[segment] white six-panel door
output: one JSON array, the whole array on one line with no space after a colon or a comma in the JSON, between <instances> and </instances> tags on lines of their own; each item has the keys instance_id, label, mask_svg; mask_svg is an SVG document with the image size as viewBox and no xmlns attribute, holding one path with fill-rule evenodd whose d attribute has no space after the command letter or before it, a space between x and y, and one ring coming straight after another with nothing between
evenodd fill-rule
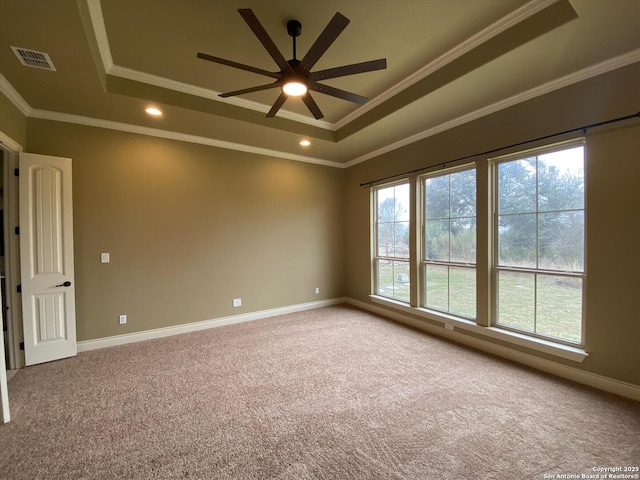
<instances>
[{"instance_id":1,"label":"white six-panel door","mask_svg":"<svg viewBox=\"0 0 640 480\"><path fill-rule=\"evenodd\" d=\"M26 366L76 355L75 296L74 272L71 159L24 153L20 153L19 185L21 278L25 356Z\"/></svg>"}]
</instances>

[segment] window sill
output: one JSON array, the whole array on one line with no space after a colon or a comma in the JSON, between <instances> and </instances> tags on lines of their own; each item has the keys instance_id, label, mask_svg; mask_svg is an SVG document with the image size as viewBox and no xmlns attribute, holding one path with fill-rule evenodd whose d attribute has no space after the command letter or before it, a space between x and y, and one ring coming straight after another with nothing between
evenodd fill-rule
<instances>
[{"instance_id":1,"label":"window sill","mask_svg":"<svg viewBox=\"0 0 640 480\"><path fill-rule=\"evenodd\" d=\"M372 302L415 316L442 323L442 327L446 328L449 333L453 333L457 330L464 330L522 347L576 362L581 363L589 355L584 349L537 338L495 327L488 327L482 326L470 320L466 320L442 313L421 308L413 307L405 303L372 294L370 298Z\"/></svg>"}]
</instances>

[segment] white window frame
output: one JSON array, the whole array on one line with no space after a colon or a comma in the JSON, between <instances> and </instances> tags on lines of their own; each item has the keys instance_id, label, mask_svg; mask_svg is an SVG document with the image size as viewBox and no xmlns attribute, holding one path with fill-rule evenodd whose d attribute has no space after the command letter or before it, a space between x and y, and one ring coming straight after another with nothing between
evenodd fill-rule
<instances>
[{"instance_id":1,"label":"white window frame","mask_svg":"<svg viewBox=\"0 0 640 480\"><path fill-rule=\"evenodd\" d=\"M370 193L371 210L370 225L371 293L369 297L371 302L386 308L380 312L419 328L472 345L479 341L490 351L504 347L482 339L492 339L512 347L513 354L526 360L535 358L519 349L523 348L579 363L583 362L589 355L584 346L586 319L585 315L586 267L587 249L586 186L585 191L585 232L582 310L582 341L580 345L570 342L564 343L554 338L540 338L528 332L520 332L495 325L495 276L493 267L495 255L494 248L493 218L495 182L492 163L505 157L480 158L475 161L476 179L476 319L470 319L440 311L432 310L423 307L421 271L422 249L422 207L423 201L420 174L405 177L394 182L372 186ZM411 299L409 303L376 294L377 265L376 261L377 207L376 189L408 183L410 191L410 227L409 264L411 281L416 283L411 288ZM573 146L584 146L585 174L585 186L587 182L588 153L585 139L581 138L533 149L541 153ZM509 156L522 159L530 150L525 150ZM480 276L487 280L479 280Z\"/></svg>"},{"instance_id":2,"label":"white window frame","mask_svg":"<svg viewBox=\"0 0 640 480\"><path fill-rule=\"evenodd\" d=\"M409 252L407 257L400 257L378 256L378 191L384 189L405 185L409 187L411 193L411 184L408 179L402 179L394 182L378 185L372 188L372 203L371 201L372 209L371 213L372 223L372 242L371 246L372 274L372 295L378 296L399 304L406 305L410 304L410 300L404 301L393 296L386 295L379 292L379 287L378 283L379 273L378 265L379 261L406 262L410 272L411 270L411 242L409 245ZM413 212L409 205L406 206L409 208L409 229L412 229L413 219Z\"/></svg>"},{"instance_id":3,"label":"white window frame","mask_svg":"<svg viewBox=\"0 0 640 480\"><path fill-rule=\"evenodd\" d=\"M418 250L420 270L420 278L419 305L426 310L435 312L458 318L475 321L477 317L477 271L478 255L476 250L476 258L474 263L470 263L451 261L445 261L427 260L424 249L426 246L426 220L425 216L426 194L426 182L428 179L446 176L466 171L473 171L476 176L476 207L474 217L477 225L477 169L475 163L469 163L434 172L430 172L418 177L420 193L420 207L419 211L420 221L420 244ZM476 279L476 291L474 296L476 316L469 316L449 310L437 309L426 305L427 299L426 270L428 265L445 266L449 268L449 274L451 267L458 268L466 268L473 269ZM448 297L450 294L450 283L448 286Z\"/></svg>"},{"instance_id":4,"label":"white window frame","mask_svg":"<svg viewBox=\"0 0 640 480\"><path fill-rule=\"evenodd\" d=\"M490 324L493 328L536 339L546 342L551 342L573 347L585 347L585 338L586 270L586 174L586 140L582 138L577 140L571 140L489 159L491 184L491 202L492 220L491 245L492 249L491 268L491 290L493 294L491 299ZM552 270L535 267L522 267L502 266L498 264L499 254L498 224L499 220L498 203L498 166L503 163L570 149L583 146L584 152L584 179L585 187L583 208L584 218L584 249L583 253L584 263L582 272L563 270ZM524 273L533 276L533 280L537 283L538 276L554 276L581 279L581 311L580 340L576 342L565 339L517 328L515 326L498 323L498 276L500 272ZM537 286L533 297L537 296ZM539 214L536 206L536 216Z\"/></svg>"}]
</instances>

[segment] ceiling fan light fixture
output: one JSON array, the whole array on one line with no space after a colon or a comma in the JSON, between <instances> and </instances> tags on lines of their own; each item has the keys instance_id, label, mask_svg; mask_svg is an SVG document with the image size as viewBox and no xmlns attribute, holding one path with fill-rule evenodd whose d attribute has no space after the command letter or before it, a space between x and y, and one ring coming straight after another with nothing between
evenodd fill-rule
<instances>
[{"instance_id":1,"label":"ceiling fan light fixture","mask_svg":"<svg viewBox=\"0 0 640 480\"><path fill-rule=\"evenodd\" d=\"M157 117L162 116L163 113L159 108L150 106L145 109L145 112L151 116Z\"/></svg>"},{"instance_id":2,"label":"ceiling fan light fixture","mask_svg":"<svg viewBox=\"0 0 640 480\"><path fill-rule=\"evenodd\" d=\"M308 89L307 85L299 80L295 79L287 82L282 86L282 90L285 94L289 96L298 97L302 96L307 93Z\"/></svg>"}]
</instances>

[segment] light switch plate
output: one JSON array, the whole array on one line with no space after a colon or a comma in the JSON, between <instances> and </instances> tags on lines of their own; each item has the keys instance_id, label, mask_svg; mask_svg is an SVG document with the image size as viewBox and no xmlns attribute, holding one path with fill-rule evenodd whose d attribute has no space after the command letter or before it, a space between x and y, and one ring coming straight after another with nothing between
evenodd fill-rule
<instances>
[{"instance_id":1,"label":"light switch plate","mask_svg":"<svg viewBox=\"0 0 640 480\"><path fill-rule=\"evenodd\" d=\"M101 263L109 263L110 261L110 254L108 253L101 253Z\"/></svg>"}]
</instances>

